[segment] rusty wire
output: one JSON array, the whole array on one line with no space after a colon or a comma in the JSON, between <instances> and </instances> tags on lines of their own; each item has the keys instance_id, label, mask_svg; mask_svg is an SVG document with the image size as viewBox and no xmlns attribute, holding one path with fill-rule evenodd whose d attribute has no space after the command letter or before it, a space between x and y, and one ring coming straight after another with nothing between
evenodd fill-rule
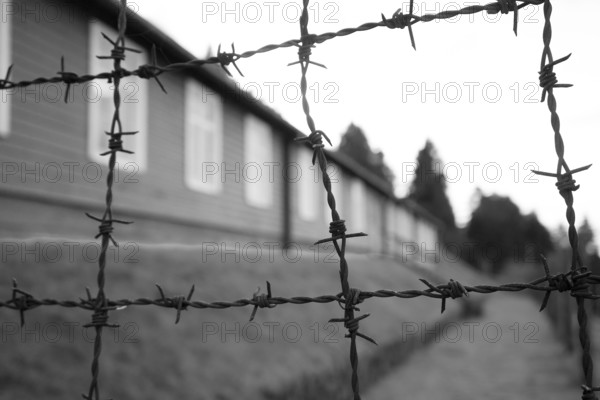
<instances>
[{"instance_id":1,"label":"rusty wire","mask_svg":"<svg viewBox=\"0 0 600 400\"><path fill-rule=\"evenodd\" d=\"M114 83L114 111L108 138L108 150L101 155L109 155L105 208L102 218L87 214L88 217L100 223L97 238L102 237L97 278L98 291L94 298L86 287L86 299L72 300L40 299L18 287L17 281L13 279L11 299L0 301L0 307L19 311L21 324L25 323L24 312L42 306L58 306L68 308L79 308L93 311L92 322L86 325L96 330L92 366L92 379L85 400L100 400L99 379L103 327L117 327L108 323L108 312L124 306L155 306L176 309L175 323L180 322L181 312L189 308L204 309L220 309L250 306L254 307L250 319L254 318L258 308L270 308L283 304L329 303L337 302L344 311L344 318L332 318L330 322L343 322L350 342L351 384L355 400L359 400L357 336L374 343L373 339L358 331L360 321L367 318L368 314L355 317L356 305L371 298L408 298L427 297L441 300L441 312L445 311L446 299L454 299L473 293L517 292L531 290L545 293L540 310L544 310L552 292L569 292L576 300L578 307L579 336L583 352L582 361L585 382L582 386L584 400L596 400L595 392L600 390L592 384L593 369L584 300L600 298L589 291L590 285L600 284L600 276L592 275L582 263L579 251L572 192L579 189L571 175L588 169L590 165L571 170L564 158L564 147L553 89L572 86L558 83L552 67L569 59L570 55L554 61L550 47L552 32L550 18L553 9L549 0L502 0L484 5L472 5L459 10L451 10L419 16L413 14L413 0L409 1L409 14L403 14L400 8L388 20L383 14L380 22L366 23L356 27L318 35L308 33L308 0L303 0L303 10L300 20L300 38L237 54L233 43L231 53L218 51L217 56L162 66L158 66L155 46L151 51L151 63L130 71L120 66L127 52L136 50L125 46L127 15L126 0L120 0L117 38L113 39L103 35L113 46L111 54L97 57L113 60L113 70L93 75L80 75L65 70L65 60L61 58L61 69L55 77L14 82L10 80L12 64L8 69L4 79L0 79L0 90L49 83L65 82L68 92L72 84L104 79ZM533 171L538 174L557 178L556 185L567 206L568 235L572 251L571 270L565 274L552 275L546 259L541 256L545 275L529 283L513 283L498 285L464 285L452 279L446 284L436 286L421 278L426 288L400 291L388 290L362 291L350 286L347 260L345 256L347 239L366 236L365 232L346 234L345 222L338 213L328 173L323 138L332 145L325 132L318 130L311 115L307 95L307 73L310 64L326 67L310 59L312 47L332 39L380 27L408 29L412 47L416 49L412 26L419 22L427 22L480 12L514 14L513 31L517 34L518 10L529 5L542 5L544 10L543 50L540 73L540 85L543 89L542 101L547 100L553 130L558 161L556 173ZM307 136L296 140L309 143L313 150L312 164L318 163L322 176L332 219L329 229L331 237L318 241L314 244L332 242L340 259L340 274L341 292L334 295L287 297L273 297L269 281L266 294L253 293L252 298L217 302L192 301L194 285L186 295L167 297L161 286L157 285L160 297L153 299L147 298L112 300L107 298L104 292L105 282L106 254L109 244L118 245L112 235L114 225L132 223L113 218L112 208L113 194L113 176L118 152L132 153L123 148L123 136L133 135L139 132L123 132L119 111L121 101L119 83L122 78L132 76L155 80L162 90L167 92L159 78L162 73L197 67L206 64L219 64L227 74L231 75L227 67L231 65L243 76L236 62L263 53L293 46L298 47L298 60L288 65L300 64L302 105L309 131Z\"/></svg>"}]
</instances>

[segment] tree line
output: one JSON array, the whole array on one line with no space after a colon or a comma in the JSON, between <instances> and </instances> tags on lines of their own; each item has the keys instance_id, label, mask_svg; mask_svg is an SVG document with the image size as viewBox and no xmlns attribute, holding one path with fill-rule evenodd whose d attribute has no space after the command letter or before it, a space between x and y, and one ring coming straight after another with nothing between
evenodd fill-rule
<instances>
[{"instance_id":1,"label":"tree line","mask_svg":"<svg viewBox=\"0 0 600 400\"><path fill-rule=\"evenodd\" d=\"M475 203L469 220L465 227L457 227L451 203L446 193L446 178L440 168L435 168L442 163L433 144L429 139L416 156L417 168L407 196L443 222L442 245L451 245L463 260L478 269L495 274L500 273L509 263L530 262L539 263L541 254L547 255L553 251L558 251L565 245L559 241L566 236L559 231L554 237L540 221L535 213L523 214L518 207L509 197L496 194L484 195L478 188L475 192L474 197ZM343 135L338 151L352 158L381 178L393 192L395 176L385 161L383 152L372 150L361 127L351 124ZM586 264L600 271L600 258L594 243L594 232L585 219L579 229L579 242Z\"/></svg>"}]
</instances>

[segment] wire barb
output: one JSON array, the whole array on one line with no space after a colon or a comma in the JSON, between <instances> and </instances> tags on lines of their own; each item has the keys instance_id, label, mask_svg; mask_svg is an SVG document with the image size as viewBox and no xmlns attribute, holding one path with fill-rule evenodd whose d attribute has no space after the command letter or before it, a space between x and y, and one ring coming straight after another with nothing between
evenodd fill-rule
<instances>
[{"instance_id":1,"label":"wire barb","mask_svg":"<svg viewBox=\"0 0 600 400\"><path fill-rule=\"evenodd\" d=\"M190 301L195 290L195 285L192 286L187 296L182 296L166 297L162 288L157 282L155 285L157 288L161 297L155 301L155 304L165 307L170 308L174 308L177 312L176 316L175 325L179 323L181 315L181 312L186 310L189 305Z\"/></svg>"},{"instance_id":2,"label":"wire barb","mask_svg":"<svg viewBox=\"0 0 600 400\"><path fill-rule=\"evenodd\" d=\"M9 80L13 65L11 64L8 68L4 79L0 79L0 90L4 90L7 89L12 88L14 84Z\"/></svg>"},{"instance_id":3,"label":"wire barb","mask_svg":"<svg viewBox=\"0 0 600 400\"><path fill-rule=\"evenodd\" d=\"M235 47L233 43L231 45L232 49L232 53L221 52L221 44L219 44L217 54L217 58L220 65L223 70L231 77L233 76L227 68L228 64L232 64L241 76L244 77L243 73L241 71L237 66L236 62L241 56L235 52Z\"/></svg>"},{"instance_id":4,"label":"wire barb","mask_svg":"<svg viewBox=\"0 0 600 400\"><path fill-rule=\"evenodd\" d=\"M538 175L557 178L557 182L555 184L561 196L567 200L568 194L578 190L580 186L576 184L576 181L572 177L573 174L589 169L593 164L591 164L575 169L563 174L558 174L534 170L530 171Z\"/></svg>"},{"instance_id":5,"label":"wire barb","mask_svg":"<svg viewBox=\"0 0 600 400\"><path fill-rule=\"evenodd\" d=\"M118 44L121 40L121 37L113 41L113 40L104 33L101 33L104 39L108 41L113 47L109 56L95 56L99 59L108 59L124 61L125 59L125 52L127 51L137 53L141 53L141 51L133 48L126 47Z\"/></svg>"},{"instance_id":6,"label":"wire barb","mask_svg":"<svg viewBox=\"0 0 600 400\"><path fill-rule=\"evenodd\" d=\"M118 152L121 152L129 154L134 154L134 152L129 150L123 149L123 141L121 137L123 135L134 135L138 133L137 131L133 132L121 132L117 133L105 132L106 135L109 136L108 146L109 150L100 154L100 156L104 156Z\"/></svg>"},{"instance_id":7,"label":"wire barb","mask_svg":"<svg viewBox=\"0 0 600 400\"><path fill-rule=\"evenodd\" d=\"M545 102L546 94L554 88L565 88L572 87L572 84L558 84L558 81L556 75L553 71L554 66L567 60L570 58L571 54L554 61L547 64L539 71L539 86L543 88L541 102Z\"/></svg>"},{"instance_id":8,"label":"wire barb","mask_svg":"<svg viewBox=\"0 0 600 400\"><path fill-rule=\"evenodd\" d=\"M92 322L84 325L83 328L96 327L94 328L103 327L117 328L120 326L117 324L108 324L108 310L112 310L113 308L103 306L96 309L92 315Z\"/></svg>"},{"instance_id":9,"label":"wire barb","mask_svg":"<svg viewBox=\"0 0 600 400\"><path fill-rule=\"evenodd\" d=\"M20 325L22 328L25 324L24 312L34 307L29 303L33 299L32 295L18 288L18 284L16 278L13 278L12 283L13 283L12 296L12 303L14 304L15 308L19 310L20 318Z\"/></svg>"},{"instance_id":10,"label":"wire barb","mask_svg":"<svg viewBox=\"0 0 600 400\"><path fill-rule=\"evenodd\" d=\"M328 321L330 323L336 323L343 322L345 327L349 332L344 336L353 340L357 336L362 338L376 345L377 345L376 341L368 336L358 332L359 326L359 321L363 320L370 316L370 313L357 317L352 316L354 311L361 311L355 306L363 301L360 297L361 291L352 287L349 291L349 295L346 299L344 307L343 307L347 314L344 318L333 318Z\"/></svg>"},{"instance_id":11,"label":"wire barb","mask_svg":"<svg viewBox=\"0 0 600 400\"><path fill-rule=\"evenodd\" d=\"M322 239L314 243L314 245L317 245L342 239L346 239L351 238L368 236L367 234L362 232L349 234L344 233L346 232L345 220L330 221L330 225L329 232L333 235L329 238Z\"/></svg>"},{"instance_id":12,"label":"wire barb","mask_svg":"<svg viewBox=\"0 0 600 400\"><path fill-rule=\"evenodd\" d=\"M101 236L107 236L116 248L118 244L111 235L114 229L112 225L113 223L124 224L132 224L134 221L124 221L115 219L111 219L99 218L92 215L88 213L84 213L87 217L101 223L99 224L99 233L93 238L97 239Z\"/></svg>"},{"instance_id":13,"label":"wire barb","mask_svg":"<svg viewBox=\"0 0 600 400\"><path fill-rule=\"evenodd\" d=\"M143 79L155 79L155 80L163 92L163 93L168 94L165 88L161 82L158 77L163 71L158 67L156 47L154 43L151 48L151 64L142 65L138 68L137 75L138 76Z\"/></svg>"},{"instance_id":14,"label":"wire barb","mask_svg":"<svg viewBox=\"0 0 600 400\"><path fill-rule=\"evenodd\" d=\"M390 29L403 29L408 26L408 28L411 44L414 50L416 50L416 46L413 32L412 27L414 15L413 16L414 0L410 0L409 13L404 15L401 8L394 13L390 19L387 19L383 13L381 13L382 21L383 24Z\"/></svg>"},{"instance_id":15,"label":"wire barb","mask_svg":"<svg viewBox=\"0 0 600 400\"><path fill-rule=\"evenodd\" d=\"M518 13L519 8L516 0L497 0L497 4L499 5L499 10L488 10L487 13L490 14L497 14L499 11L503 14L508 14L511 10L513 13L513 31L516 37L518 34L518 24L519 20Z\"/></svg>"},{"instance_id":16,"label":"wire barb","mask_svg":"<svg viewBox=\"0 0 600 400\"><path fill-rule=\"evenodd\" d=\"M324 137L331 147L333 145L327 135L321 130L314 130L308 137L295 138L294 141L301 143L305 142L310 144L313 150L312 164L315 165L316 159L318 154L318 150L322 149L324 148L323 139Z\"/></svg>"},{"instance_id":17,"label":"wire barb","mask_svg":"<svg viewBox=\"0 0 600 400\"><path fill-rule=\"evenodd\" d=\"M294 62L289 63L288 66L299 64L304 65L312 64L318 66L322 68L327 69L327 67L320 63L310 60L310 56L312 53L311 49L316 47L315 44L317 36L313 34L309 34L302 37L299 43L295 43L295 46L299 48L298 53L299 60Z\"/></svg>"},{"instance_id":18,"label":"wire barb","mask_svg":"<svg viewBox=\"0 0 600 400\"><path fill-rule=\"evenodd\" d=\"M555 289L560 292L564 292L573 288L573 283L568 279L570 275L572 275L573 271L565 274L560 273L556 275L551 275L547 260L543 254L540 254L540 258L542 262L544 269L546 275L544 281L548 281L548 287ZM548 303L552 291L546 291L539 312L543 311L546 307Z\"/></svg>"},{"instance_id":19,"label":"wire barb","mask_svg":"<svg viewBox=\"0 0 600 400\"><path fill-rule=\"evenodd\" d=\"M459 282L451 279L447 285L435 286L430 283L424 279L419 280L424 283L428 287L431 292L438 293L441 295L441 313L445 312L446 306L446 299L449 298L455 299L463 296L464 294L467 298L469 296L466 288Z\"/></svg>"},{"instance_id":20,"label":"wire barb","mask_svg":"<svg viewBox=\"0 0 600 400\"><path fill-rule=\"evenodd\" d=\"M583 391L582 396L582 400L596 400L597 398L594 392L599 391L600 391L600 387L590 387L584 384L585 385L581 385L582 391Z\"/></svg>"},{"instance_id":21,"label":"wire barb","mask_svg":"<svg viewBox=\"0 0 600 400\"><path fill-rule=\"evenodd\" d=\"M64 100L65 103L68 103L68 97L70 90L72 84L77 83L79 77L76 73L70 72L66 72L65 69L64 56L62 56L61 59L61 69L58 73L61 77L63 81L66 85L66 90Z\"/></svg>"},{"instance_id":22,"label":"wire barb","mask_svg":"<svg viewBox=\"0 0 600 400\"><path fill-rule=\"evenodd\" d=\"M270 282L267 280L267 294L260 294L260 287L258 287L257 291L253 294L252 301L256 303L254 307L250 317L249 322L253 321L257 312L258 308L274 308L276 304L271 304L270 301L272 297L271 286Z\"/></svg>"}]
</instances>

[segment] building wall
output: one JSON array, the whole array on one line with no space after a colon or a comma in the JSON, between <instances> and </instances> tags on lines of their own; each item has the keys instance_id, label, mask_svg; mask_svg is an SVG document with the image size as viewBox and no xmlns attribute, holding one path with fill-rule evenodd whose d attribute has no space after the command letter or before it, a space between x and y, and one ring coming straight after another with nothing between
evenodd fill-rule
<instances>
[{"instance_id":1,"label":"building wall","mask_svg":"<svg viewBox=\"0 0 600 400\"><path fill-rule=\"evenodd\" d=\"M429 221L422 219L417 226L417 242L419 246L420 258L422 262L430 264L438 261L441 255L441 249L440 244L437 239L437 233L433 226Z\"/></svg>"},{"instance_id":2,"label":"building wall","mask_svg":"<svg viewBox=\"0 0 600 400\"><path fill-rule=\"evenodd\" d=\"M423 251L432 251L439 247L438 239L437 234L437 230L433 224L426 220L423 219L419 221L417 232L417 239L419 243L423 246Z\"/></svg>"},{"instance_id":3,"label":"building wall","mask_svg":"<svg viewBox=\"0 0 600 400\"><path fill-rule=\"evenodd\" d=\"M283 230L283 135L273 131L273 162L277 163L273 185L273 205L267 210L248 205L244 198L244 185L249 184L243 175L243 122L245 111L228 99L224 103L224 168L240 173L225 176L222 192L217 195L208 195L191 190L184 184L184 77L180 72L161 75L161 80L168 90L168 95L163 94L158 86L152 81L149 86L148 132L139 132L148 138L148 168L142 172L132 169L119 171L116 180L113 204L116 218L126 219L130 215L142 213L150 217L155 214L159 220L182 220L205 227L219 227L265 237L281 237ZM20 199L29 196L52 198L54 204L63 203L66 208L78 203L91 212L100 213L103 208L107 168L90 160L87 152L86 103L83 98L83 85L73 85L73 102L65 104L56 92L64 92L64 85L48 84L19 90L12 97L12 128L9 136L0 140L0 159L5 163L17 163L17 173L8 175L6 171L0 190L3 198L8 199L18 194ZM65 55L66 69L81 74L88 71L88 28L86 19L65 17L52 22L35 21L34 16L23 21L19 17L12 22L14 44L13 49L14 79L18 80L41 76L54 76L60 65L60 55ZM36 217L48 211L39 206L0 209L0 218L13 220L19 212L26 223L11 226L13 230L24 229L37 232L46 229L35 224ZM112 116L107 116L107 130ZM125 149L128 137L124 137ZM61 179L55 180L58 172Z\"/></svg>"},{"instance_id":4,"label":"building wall","mask_svg":"<svg viewBox=\"0 0 600 400\"><path fill-rule=\"evenodd\" d=\"M396 236L398 241L406 242L415 240L416 222L414 215L412 212L401 205L397 205L395 209L396 221Z\"/></svg>"},{"instance_id":5,"label":"building wall","mask_svg":"<svg viewBox=\"0 0 600 400\"><path fill-rule=\"evenodd\" d=\"M395 204L395 236L394 255L402 261L418 259L419 251L419 246L417 237L418 227L420 223L418 216L410 209L401 204Z\"/></svg>"},{"instance_id":6,"label":"building wall","mask_svg":"<svg viewBox=\"0 0 600 400\"><path fill-rule=\"evenodd\" d=\"M386 247L384 236L384 209L388 198L333 161L328 160L328 173L331 179L332 189L336 202L336 208L341 218L346 221L347 233L365 232L368 236L348 240L347 248L351 251L367 251L375 253L381 253L385 251ZM324 238L330 237L329 224L332 219L331 214L322 180L320 169L316 166L311 166L312 151L308 148L293 146L293 162L300 166L304 178L308 177L312 185L310 190L314 191L309 198L302 195L302 191L307 189L302 182L292 182L291 186L292 200L292 240L308 244ZM314 213L307 219L299 204L309 202L313 203Z\"/></svg>"},{"instance_id":7,"label":"building wall","mask_svg":"<svg viewBox=\"0 0 600 400\"><path fill-rule=\"evenodd\" d=\"M328 232L331 215L326 200L326 194L318 165L312 166L312 149L292 143L290 166L288 170L291 195L290 203L291 215L291 241L306 244L310 244L329 236ZM340 184L336 182L337 177L333 173L332 184L336 188ZM338 170L333 167L329 170Z\"/></svg>"},{"instance_id":8,"label":"building wall","mask_svg":"<svg viewBox=\"0 0 600 400\"><path fill-rule=\"evenodd\" d=\"M425 263L430 263L435 261L440 255L442 251L437 225L428 218L422 215L416 211L401 204L397 204L394 208L395 222L393 237L395 238L393 255L403 261L410 260Z\"/></svg>"},{"instance_id":9,"label":"building wall","mask_svg":"<svg viewBox=\"0 0 600 400\"><path fill-rule=\"evenodd\" d=\"M178 72L162 74L160 78L169 93L165 95L154 81L148 82L148 131L137 134L147 136L147 167L142 171L118 169L115 178L113 208L115 218L136 221L133 225L115 227L117 238L197 243L208 237L220 237L224 234L285 241L285 179L290 179L290 239L307 245L328 236L331 217L319 169L311 165L312 150L291 144L290 159L304 177L301 183L290 178L291 170L285 161L286 132L272 131L274 168L273 203L267 210L251 206L245 201L244 187L250 183L244 174L244 118L248 113L231 98L224 99L222 189L218 194L208 194L192 190L185 184L185 74ZM72 100L64 104L65 84L47 84L18 90L11 95L12 107L10 135L0 139L0 159L3 163L0 186L0 235L14 237L35 234L79 237L93 232L97 223L86 218L84 211L100 216L104 208L108 157L99 165L88 153L87 111L91 104L83 98L90 84L72 85ZM394 252L398 256L402 250L398 243L421 240L431 244L436 234L434 227L419 224L417 215L398 205L350 172L332 161L328 169L341 218L347 220L347 233L365 232L369 236L348 240L349 251ZM12 61L15 66L12 79L17 80L54 76L60 67L60 55L65 56L65 70L84 74L90 70L89 39L89 16L73 18L72 13L63 13L60 19L36 20L35 14L12 19ZM34 9L37 0L22 0L19 4L24 8ZM305 202L312 203L310 216L300 209ZM112 116L106 115L106 131ZM132 47L143 48L140 44L128 42ZM308 198L303 193L305 189L311 193Z\"/></svg>"},{"instance_id":10,"label":"building wall","mask_svg":"<svg viewBox=\"0 0 600 400\"><path fill-rule=\"evenodd\" d=\"M367 194L365 208L363 212L366 214L366 229L363 231L369 235L367 237L355 239L356 246L363 245L364 242L364 247L361 247L373 253L381 253L384 247L383 228L383 213L385 202L385 197L381 194L373 189L369 188L366 184L362 183L365 187L366 193Z\"/></svg>"},{"instance_id":11,"label":"building wall","mask_svg":"<svg viewBox=\"0 0 600 400\"><path fill-rule=\"evenodd\" d=\"M382 250L383 253L390 256L394 256L396 251L395 235L397 230L396 208L393 199L385 199L383 211L384 215L384 224L383 228L384 232L384 246L385 246Z\"/></svg>"}]
</instances>

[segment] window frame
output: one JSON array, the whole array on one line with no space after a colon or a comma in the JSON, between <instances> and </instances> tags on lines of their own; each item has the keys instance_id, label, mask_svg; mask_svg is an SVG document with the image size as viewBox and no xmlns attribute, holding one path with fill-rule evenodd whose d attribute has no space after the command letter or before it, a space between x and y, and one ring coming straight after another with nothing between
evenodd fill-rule
<instances>
[{"instance_id":1,"label":"window frame","mask_svg":"<svg viewBox=\"0 0 600 400\"><path fill-rule=\"evenodd\" d=\"M295 196L297 200L297 215L302 221L309 222L313 222L317 220L320 206L319 201L319 186L321 183L321 178L320 171L316 165L313 166L312 162L313 152L304 146L298 146L296 149L296 160L300 174L297 185L297 196ZM304 193L311 193L308 198L304 198Z\"/></svg>"},{"instance_id":2,"label":"window frame","mask_svg":"<svg viewBox=\"0 0 600 400\"><path fill-rule=\"evenodd\" d=\"M268 209L274 205L274 180L274 176L271 176L271 170L270 165L273 165L274 153L274 138L272 128L268 123L251 113L247 113L244 117L243 126L243 158L244 162L243 173L244 199L247 204L253 207L263 209ZM254 163L258 164L258 171L260 175L257 181L251 181L247 174L250 167L250 163Z\"/></svg>"},{"instance_id":3,"label":"window frame","mask_svg":"<svg viewBox=\"0 0 600 400\"><path fill-rule=\"evenodd\" d=\"M349 194L351 199L351 218L349 222L352 227L352 230L359 232L366 230L368 225L367 206L368 201L367 196L367 189L365 184L358 176L351 179Z\"/></svg>"},{"instance_id":4,"label":"window frame","mask_svg":"<svg viewBox=\"0 0 600 400\"><path fill-rule=\"evenodd\" d=\"M398 238L403 241L416 241L416 238L414 237L415 225L415 219L413 213L403 205L398 205L396 209L396 227L395 231Z\"/></svg>"},{"instance_id":5,"label":"window frame","mask_svg":"<svg viewBox=\"0 0 600 400\"><path fill-rule=\"evenodd\" d=\"M203 107L211 98L214 102L213 105L216 112L216 117L212 122L212 130L216 133L213 139L213 148L209 153L213 155L214 159L212 162L217 164L217 176L220 177L219 171L222 165L224 156L223 147L224 136L223 121L223 100L221 96L210 90L195 78L187 77L184 83L184 131L184 181L187 188L194 191L206 194L217 195L223 191L223 183L221 179L216 179L211 182L203 181L202 172L198 175L195 159L199 156L194 152L197 147L196 141L204 139L199 135L203 132L196 130L197 126L205 126L209 124L197 110Z\"/></svg>"}]
</instances>

